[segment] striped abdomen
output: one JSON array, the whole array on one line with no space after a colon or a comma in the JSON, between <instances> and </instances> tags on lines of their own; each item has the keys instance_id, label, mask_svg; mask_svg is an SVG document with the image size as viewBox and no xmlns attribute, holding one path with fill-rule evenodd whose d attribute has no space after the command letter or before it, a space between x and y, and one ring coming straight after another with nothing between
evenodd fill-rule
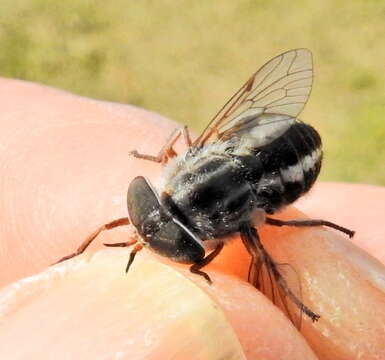
<instances>
[{"instance_id":1,"label":"striped abdomen","mask_svg":"<svg viewBox=\"0 0 385 360\"><path fill-rule=\"evenodd\" d=\"M253 154L245 156L241 156L240 160L245 163L245 168L254 169L254 173L250 172L247 175L255 190L258 201L258 206L264 208L266 212L273 213L281 207L293 202L309 190L314 183L320 171L322 159L321 140L319 134L311 126L295 120L283 134L277 137L270 142L254 148Z\"/></svg>"}]
</instances>

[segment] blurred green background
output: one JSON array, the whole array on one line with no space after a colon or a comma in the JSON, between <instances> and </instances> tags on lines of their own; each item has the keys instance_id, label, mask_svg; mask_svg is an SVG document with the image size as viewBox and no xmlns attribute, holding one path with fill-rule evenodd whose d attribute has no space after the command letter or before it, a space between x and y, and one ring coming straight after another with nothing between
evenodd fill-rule
<instances>
[{"instance_id":1,"label":"blurred green background","mask_svg":"<svg viewBox=\"0 0 385 360\"><path fill-rule=\"evenodd\" d=\"M322 134L325 150L325 160L321 177L325 180L338 180L385 185L385 0L350 0L298 1L266 0L180 1L120 0L108 1L72 0L0 0L0 75L30 80L69 90L85 96L137 105L160 113L188 125L197 131L201 130L213 115L258 67L277 54L292 48L307 47L314 53L315 79L313 92L301 119L314 125Z\"/></svg>"}]
</instances>

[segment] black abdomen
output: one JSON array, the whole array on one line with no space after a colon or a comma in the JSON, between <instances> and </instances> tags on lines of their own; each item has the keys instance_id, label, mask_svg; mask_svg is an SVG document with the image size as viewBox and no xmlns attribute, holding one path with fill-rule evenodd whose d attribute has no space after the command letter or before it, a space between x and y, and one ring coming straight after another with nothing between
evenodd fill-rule
<instances>
[{"instance_id":1,"label":"black abdomen","mask_svg":"<svg viewBox=\"0 0 385 360\"><path fill-rule=\"evenodd\" d=\"M254 148L252 155L240 157L241 161L248 165L245 168L251 169L245 176L248 176L255 190L258 206L262 207L268 213L273 213L281 207L289 204L293 202L309 190L314 183L319 173L322 159L321 140L319 134L311 126L301 122L294 122L286 132L269 143L263 146Z\"/></svg>"}]
</instances>

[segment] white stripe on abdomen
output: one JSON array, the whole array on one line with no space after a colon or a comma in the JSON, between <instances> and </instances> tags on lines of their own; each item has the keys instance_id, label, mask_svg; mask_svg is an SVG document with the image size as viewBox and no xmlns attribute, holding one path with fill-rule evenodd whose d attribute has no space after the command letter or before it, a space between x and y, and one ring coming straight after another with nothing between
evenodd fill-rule
<instances>
[{"instance_id":1,"label":"white stripe on abdomen","mask_svg":"<svg viewBox=\"0 0 385 360\"><path fill-rule=\"evenodd\" d=\"M284 169L280 169L280 171L282 178L285 182L298 182L303 181L304 177L304 172L308 171L314 167L320 158L321 154L321 149L316 149L310 154L305 156L296 164L288 167Z\"/></svg>"}]
</instances>

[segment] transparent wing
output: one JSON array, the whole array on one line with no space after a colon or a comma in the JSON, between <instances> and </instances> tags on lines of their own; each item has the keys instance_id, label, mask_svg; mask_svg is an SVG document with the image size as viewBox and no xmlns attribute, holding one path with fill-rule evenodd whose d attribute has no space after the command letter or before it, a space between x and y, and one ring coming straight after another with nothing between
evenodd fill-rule
<instances>
[{"instance_id":1,"label":"transparent wing","mask_svg":"<svg viewBox=\"0 0 385 360\"><path fill-rule=\"evenodd\" d=\"M287 115L290 117L297 117L302 110L308 99L310 94L313 80L313 72L312 55L310 51L306 49L295 49L284 53L272 59L258 70L233 96L215 116L204 131L194 142L193 146L198 147L202 146L206 143L220 139L225 133L227 137L233 128L237 130L242 128L244 122L250 126L250 121L245 121L248 119L255 119L262 114L276 114ZM253 121L254 126L258 126L258 121Z\"/></svg>"},{"instance_id":2,"label":"transparent wing","mask_svg":"<svg viewBox=\"0 0 385 360\"><path fill-rule=\"evenodd\" d=\"M292 266L288 264L281 264L275 263L271 257L266 251L260 241L257 231L250 226L245 226L241 231L241 237L245 245L252 257L252 261L250 265L248 281L265 295L284 312L299 331L301 327L303 312L314 321L318 320L319 316L302 303L302 299L300 281L298 275Z\"/></svg>"},{"instance_id":3,"label":"transparent wing","mask_svg":"<svg viewBox=\"0 0 385 360\"><path fill-rule=\"evenodd\" d=\"M252 261L249 270L249 282L253 285L272 301L277 306L281 309L299 331L301 327L303 310L296 305L288 295L286 289L290 290L300 302L302 301L301 290L299 279L294 269L288 264L274 264L276 271L278 271L282 280L277 279L270 265L259 258L257 262ZM285 285L281 283L285 281Z\"/></svg>"}]
</instances>

